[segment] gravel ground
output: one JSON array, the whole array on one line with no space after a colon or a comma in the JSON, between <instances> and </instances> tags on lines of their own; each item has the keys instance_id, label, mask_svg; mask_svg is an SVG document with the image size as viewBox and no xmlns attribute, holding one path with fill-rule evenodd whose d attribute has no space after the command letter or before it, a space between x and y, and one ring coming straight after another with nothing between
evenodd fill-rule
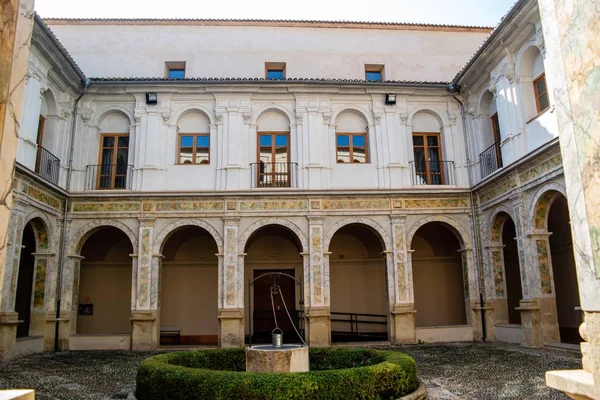
<instances>
[{"instance_id":1,"label":"gravel ground","mask_svg":"<svg viewBox=\"0 0 600 400\"><path fill-rule=\"evenodd\" d=\"M392 347L406 352L416 358L420 379L427 385L430 398L435 400L450 399L525 399L529 400L568 399L564 395L545 386L544 371L551 369L570 369L581 368L580 355L559 350L543 349L527 349L512 345L479 343L468 344L416 345ZM47 353L24 357L8 362L0 363L0 388L35 388L38 400L65 399L124 399L134 390L136 367L142 359L157 353L141 352L99 352L86 351L82 352Z\"/></svg>"}]
</instances>

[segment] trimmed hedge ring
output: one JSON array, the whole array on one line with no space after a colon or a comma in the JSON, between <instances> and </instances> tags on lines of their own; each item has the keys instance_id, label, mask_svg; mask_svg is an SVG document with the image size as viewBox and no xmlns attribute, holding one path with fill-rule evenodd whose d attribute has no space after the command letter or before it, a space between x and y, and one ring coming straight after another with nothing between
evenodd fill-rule
<instances>
[{"instance_id":1,"label":"trimmed hedge ring","mask_svg":"<svg viewBox=\"0 0 600 400\"><path fill-rule=\"evenodd\" d=\"M245 349L234 349L202 350L166 353L146 359L138 366L136 396L140 400L176 399L268 400L286 400L325 399L329 400L372 399L397 399L413 392L419 387L416 364L413 358L401 352L350 348L309 348L310 372L294 373L245 373Z\"/></svg>"}]
</instances>

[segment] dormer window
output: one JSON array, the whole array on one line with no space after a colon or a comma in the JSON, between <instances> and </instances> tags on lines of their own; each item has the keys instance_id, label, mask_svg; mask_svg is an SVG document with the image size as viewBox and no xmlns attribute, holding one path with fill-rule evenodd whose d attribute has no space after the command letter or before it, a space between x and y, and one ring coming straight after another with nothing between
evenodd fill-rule
<instances>
[{"instance_id":1,"label":"dormer window","mask_svg":"<svg viewBox=\"0 0 600 400\"><path fill-rule=\"evenodd\" d=\"M285 71L286 67L285 63L278 62L276 63L271 62L269 63L265 63L265 76L267 80L282 80L286 79Z\"/></svg>"},{"instance_id":2,"label":"dormer window","mask_svg":"<svg viewBox=\"0 0 600 400\"><path fill-rule=\"evenodd\" d=\"M175 80L180 79L184 79L185 75L186 63L184 62L165 62L165 74L167 78Z\"/></svg>"},{"instance_id":3,"label":"dormer window","mask_svg":"<svg viewBox=\"0 0 600 400\"><path fill-rule=\"evenodd\" d=\"M365 65L365 80L368 81L383 81L384 79L384 65L380 65L369 64Z\"/></svg>"}]
</instances>

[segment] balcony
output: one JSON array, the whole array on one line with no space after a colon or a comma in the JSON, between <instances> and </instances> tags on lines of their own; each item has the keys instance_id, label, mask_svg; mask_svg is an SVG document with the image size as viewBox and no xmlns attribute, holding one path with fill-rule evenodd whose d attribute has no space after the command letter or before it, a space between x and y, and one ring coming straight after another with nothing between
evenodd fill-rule
<instances>
[{"instance_id":1,"label":"balcony","mask_svg":"<svg viewBox=\"0 0 600 400\"><path fill-rule=\"evenodd\" d=\"M40 146L38 149L38 156L35 169L35 172L39 174L43 178L58 186L60 165L60 160L46 149Z\"/></svg>"},{"instance_id":2,"label":"balcony","mask_svg":"<svg viewBox=\"0 0 600 400\"><path fill-rule=\"evenodd\" d=\"M251 168L251 180L253 188L284 188L297 187L297 163L288 163L284 162L268 163L261 162L250 164Z\"/></svg>"},{"instance_id":3,"label":"balcony","mask_svg":"<svg viewBox=\"0 0 600 400\"><path fill-rule=\"evenodd\" d=\"M482 179L489 175L495 171L502 167L502 161L500 147L499 142L496 142L485 150L479 155L480 161L481 175Z\"/></svg>"},{"instance_id":4,"label":"balcony","mask_svg":"<svg viewBox=\"0 0 600 400\"><path fill-rule=\"evenodd\" d=\"M89 165L86 167L85 190L130 190L131 188L133 165L109 164L105 164L103 165Z\"/></svg>"},{"instance_id":5,"label":"balcony","mask_svg":"<svg viewBox=\"0 0 600 400\"><path fill-rule=\"evenodd\" d=\"M412 161L409 163L411 172L413 185L417 186L432 185L455 185L454 168L454 161Z\"/></svg>"}]
</instances>

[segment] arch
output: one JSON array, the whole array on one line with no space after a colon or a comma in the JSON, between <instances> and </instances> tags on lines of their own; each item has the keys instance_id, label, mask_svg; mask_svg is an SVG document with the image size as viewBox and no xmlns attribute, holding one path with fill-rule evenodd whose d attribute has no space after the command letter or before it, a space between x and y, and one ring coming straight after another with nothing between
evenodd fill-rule
<instances>
[{"instance_id":1,"label":"arch","mask_svg":"<svg viewBox=\"0 0 600 400\"><path fill-rule=\"evenodd\" d=\"M419 113L425 113L431 115L439 121L440 125L440 133L442 130L443 126L449 125L449 121L444 115L437 112L432 109L423 107L421 108L417 108L412 111L409 115L407 119L407 125L412 127L414 117Z\"/></svg>"},{"instance_id":2,"label":"arch","mask_svg":"<svg viewBox=\"0 0 600 400\"><path fill-rule=\"evenodd\" d=\"M524 44L518 52L515 58L515 78L518 79L522 76L527 76L531 77L531 75L524 74L524 68L527 62L531 62L531 68L533 65L533 55L534 57L537 51L540 55L544 53L543 49L539 46L538 46L534 40L531 40Z\"/></svg>"},{"instance_id":3,"label":"arch","mask_svg":"<svg viewBox=\"0 0 600 400\"><path fill-rule=\"evenodd\" d=\"M182 113L177 121L177 127L178 131L184 132L205 133L209 133L211 124L210 117L206 113L201 110L195 109L188 109L186 112Z\"/></svg>"},{"instance_id":4,"label":"arch","mask_svg":"<svg viewBox=\"0 0 600 400\"><path fill-rule=\"evenodd\" d=\"M360 107L356 106L343 106L332 113L330 121L336 121L339 115L345 112L352 112L360 114L367 122L367 125L370 126L374 125L374 121L371 115L367 111Z\"/></svg>"},{"instance_id":5,"label":"arch","mask_svg":"<svg viewBox=\"0 0 600 400\"><path fill-rule=\"evenodd\" d=\"M195 104L190 106L186 106L172 115L168 124L177 125L182 117L189 112L198 111L206 115L209 120L211 125L216 124L214 114L211 110L201 105Z\"/></svg>"},{"instance_id":6,"label":"arch","mask_svg":"<svg viewBox=\"0 0 600 400\"><path fill-rule=\"evenodd\" d=\"M532 224L533 228L537 230L547 230L549 211L552 204L558 194L562 194L566 199L567 197L565 188L561 185L555 182L549 182L540 187L535 193L532 200L530 211L528 215L531 215L533 219Z\"/></svg>"},{"instance_id":7,"label":"arch","mask_svg":"<svg viewBox=\"0 0 600 400\"><path fill-rule=\"evenodd\" d=\"M172 234L179 229L188 226L196 226L201 228L208 232L216 243L218 248L218 252L222 254L223 248L223 239L217 230L210 224L202 220L196 219L190 220L181 220L173 222L162 229L154 241L153 250L153 254L161 254L165 243Z\"/></svg>"},{"instance_id":8,"label":"arch","mask_svg":"<svg viewBox=\"0 0 600 400\"><path fill-rule=\"evenodd\" d=\"M491 116L490 109L491 104L495 101L494 97L492 93L488 88L483 88L478 97L477 108L477 116L487 116L487 117Z\"/></svg>"},{"instance_id":9,"label":"arch","mask_svg":"<svg viewBox=\"0 0 600 400\"><path fill-rule=\"evenodd\" d=\"M456 236L460 243L463 247L463 249L468 249L472 248L471 243L470 236L467 232L461 225L459 222L452 218L441 215L435 216L430 216L422 218L413 224L408 232L407 237L407 243L412 243L414 236L419 228L428 223L433 222L440 222L446 224L453 232Z\"/></svg>"},{"instance_id":10,"label":"arch","mask_svg":"<svg viewBox=\"0 0 600 400\"><path fill-rule=\"evenodd\" d=\"M308 252L308 241L305 234L302 231L296 224L286 219L280 218L270 218L257 221L249 226L240 237L238 244L238 254L243 254L247 242L251 235L259 229L268 225L272 225L281 226L287 228L297 236L301 243L303 252Z\"/></svg>"},{"instance_id":11,"label":"arch","mask_svg":"<svg viewBox=\"0 0 600 400\"><path fill-rule=\"evenodd\" d=\"M90 126L98 127L99 128L102 121L105 117L111 113L115 112L119 112L125 115L128 118L130 126L135 124L135 119L132 112L128 109L122 106L118 105L108 105L101 108L98 112L94 114L90 123Z\"/></svg>"},{"instance_id":12,"label":"arch","mask_svg":"<svg viewBox=\"0 0 600 400\"><path fill-rule=\"evenodd\" d=\"M338 114L335 120L336 132L364 132L368 131L368 121L363 114L354 110L345 110Z\"/></svg>"},{"instance_id":13,"label":"arch","mask_svg":"<svg viewBox=\"0 0 600 400\"><path fill-rule=\"evenodd\" d=\"M392 247L390 237L386 230L378 223L370 218L360 217L349 217L339 221L332 226L324 237L324 249L329 249L330 243L333 237L338 230L347 225L354 224L359 224L364 225L372 229L381 242L384 251L391 251Z\"/></svg>"},{"instance_id":14,"label":"arch","mask_svg":"<svg viewBox=\"0 0 600 400\"><path fill-rule=\"evenodd\" d=\"M31 222L34 230L36 242L36 249L42 249L49 250L54 246L54 242L50 240L50 236L53 231L53 225L44 213L36 210L26 215L24 219L25 223L24 226Z\"/></svg>"},{"instance_id":15,"label":"arch","mask_svg":"<svg viewBox=\"0 0 600 400\"><path fill-rule=\"evenodd\" d=\"M89 223L79 229L75 235L71 238L68 253L69 256L75 256L80 255L81 250L87 239L94 233L103 227L109 226L114 227L124 232L130 239L134 252L136 252L138 248L138 242L137 237L129 227L120 221L112 220L98 220Z\"/></svg>"},{"instance_id":16,"label":"arch","mask_svg":"<svg viewBox=\"0 0 600 400\"><path fill-rule=\"evenodd\" d=\"M497 243L501 242L502 238L502 228L506 219L505 217L499 214L504 213L508 216L514 221L513 211L508 207L504 205L501 205L494 208L488 220L487 226L489 230L489 237L492 243Z\"/></svg>"},{"instance_id":17,"label":"arch","mask_svg":"<svg viewBox=\"0 0 600 400\"><path fill-rule=\"evenodd\" d=\"M253 115L251 119L251 125L257 125L258 120L261 115L265 112L269 110L277 110L285 114L290 122L290 126L294 118L293 114L286 108L280 105L276 104L268 104L258 109Z\"/></svg>"},{"instance_id":18,"label":"arch","mask_svg":"<svg viewBox=\"0 0 600 400\"><path fill-rule=\"evenodd\" d=\"M58 114L58 107L56 99L57 98L52 89L48 88L47 90L43 92L43 101L42 108L40 112L44 117L54 116ZM46 107L45 114L44 111L44 102Z\"/></svg>"}]
</instances>

